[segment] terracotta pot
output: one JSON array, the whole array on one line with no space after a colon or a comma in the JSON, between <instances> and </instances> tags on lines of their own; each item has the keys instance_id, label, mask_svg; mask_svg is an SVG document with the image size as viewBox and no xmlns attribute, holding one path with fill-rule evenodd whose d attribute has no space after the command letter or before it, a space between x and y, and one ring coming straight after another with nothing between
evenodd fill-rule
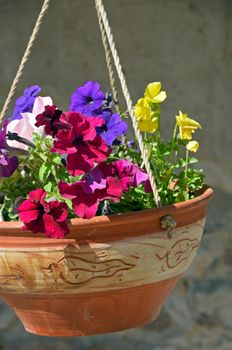
<instances>
[{"instance_id":1,"label":"terracotta pot","mask_svg":"<svg viewBox=\"0 0 232 350\"><path fill-rule=\"evenodd\" d=\"M112 332L146 324L158 317L161 307L170 292L195 256L202 236L208 202L213 193L212 189L205 187L203 193L195 199L162 208L111 216L96 217L90 220L75 219L70 222L71 234L65 239L56 240L22 231L20 222L8 222L0 223L0 295L14 310L23 323L27 331L38 335L59 336L70 336L91 335ZM167 231L160 229L160 219L167 214L172 215L177 225L170 240L167 236Z\"/></svg>"}]
</instances>

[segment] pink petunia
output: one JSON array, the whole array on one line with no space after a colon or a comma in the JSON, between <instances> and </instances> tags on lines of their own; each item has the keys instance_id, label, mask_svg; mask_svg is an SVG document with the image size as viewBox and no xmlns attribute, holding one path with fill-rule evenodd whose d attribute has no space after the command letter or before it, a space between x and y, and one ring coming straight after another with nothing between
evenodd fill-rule
<instances>
[{"instance_id":1,"label":"pink petunia","mask_svg":"<svg viewBox=\"0 0 232 350\"><path fill-rule=\"evenodd\" d=\"M130 187L137 187L141 182L150 193L148 175L136 165L129 161L125 160L119 160L111 163L103 163L99 164L86 175L85 175L83 179L69 185L62 180L59 184L59 190L61 195L65 198L72 200L73 209L76 215L82 218L90 219L96 215L100 202L107 199L113 202L119 202L124 192L128 191Z\"/></svg>"},{"instance_id":2,"label":"pink petunia","mask_svg":"<svg viewBox=\"0 0 232 350\"><path fill-rule=\"evenodd\" d=\"M52 201L48 202L45 200L46 192L42 189L37 189L30 192L28 198L19 205L18 210L20 220L24 223L23 229L31 231L35 233L44 233L46 236L54 238L62 238L69 233L69 229L66 220L68 216L68 208L66 204L62 202L56 201Z\"/></svg>"},{"instance_id":3,"label":"pink petunia","mask_svg":"<svg viewBox=\"0 0 232 350\"><path fill-rule=\"evenodd\" d=\"M111 150L106 144L104 140L97 134L96 127L102 126L104 123L103 119L96 117L84 117L81 113L73 112L66 112L61 115L60 122L64 124L64 128L57 133L52 150L52 152L56 152L60 154L67 154L67 169L69 173L74 176L80 175L89 171L96 163L100 163L106 160Z\"/></svg>"},{"instance_id":4,"label":"pink petunia","mask_svg":"<svg viewBox=\"0 0 232 350\"><path fill-rule=\"evenodd\" d=\"M65 198L71 199L72 201L73 209L76 215L82 218L86 218L88 219L92 218L96 214L100 200L100 196L98 192L92 193L94 194L86 193L83 185L85 185L80 181L79 181L69 185L63 181L62 180L59 184L59 190L61 195Z\"/></svg>"},{"instance_id":5,"label":"pink petunia","mask_svg":"<svg viewBox=\"0 0 232 350\"><path fill-rule=\"evenodd\" d=\"M29 112L21 113L21 118L10 121L7 126L7 132L17 133L19 136L24 138L32 142L33 142L33 134L34 132L38 133L42 136L44 132L44 128L42 127L39 128L35 126L36 120L36 116L44 111L46 105L52 105L52 101L50 97L42 97L40 96L36 98L34 103L32 112ZM8 139L7 144L8 142L9 146L18 148L23 149L27 149L27 146L17 141L9 141Z\"/></svg>"},{"instance_id":6,"label":"pink petunia","mask_svg":"<svg viewBox=\"0 0 232 350\"><path fill-rule=\"evenodd\" d=\"M127 160L122 159L124 160L119 160L115 162L115 167L121 182L122 188L124 192L128 191L131 186L136 188L139 184L143 184L146 192L150 192L152 191L147 173L141 169L135 164Z\"/></svg>"}]
</instances>

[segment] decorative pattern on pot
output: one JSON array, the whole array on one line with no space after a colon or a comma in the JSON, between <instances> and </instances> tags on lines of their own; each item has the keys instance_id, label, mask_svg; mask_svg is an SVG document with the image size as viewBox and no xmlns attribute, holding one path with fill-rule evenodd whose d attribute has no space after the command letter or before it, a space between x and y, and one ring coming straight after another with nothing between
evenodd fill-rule
<instances>
[{"instance_id":1,"label":"decorative pattern on pot","mask_svg":"<svg viewBox=\"0 0 232 350\"><path fill-rule=\"evenodd\" d=\"M202 235L204 224L204 218L190 225L174 229L173 239L168 239L163 232L111 242L107 244L97 243L91 243L80 246L69 244L60 249L48 250L44 248L24 248L18 252L13 248L6 248L0 252L0 291L21 293L60 292L65 291L69 293L98 291L102 291L143 285L165 280L181 274L187 269L196 254Z\"/></svg>"}]
</instances>

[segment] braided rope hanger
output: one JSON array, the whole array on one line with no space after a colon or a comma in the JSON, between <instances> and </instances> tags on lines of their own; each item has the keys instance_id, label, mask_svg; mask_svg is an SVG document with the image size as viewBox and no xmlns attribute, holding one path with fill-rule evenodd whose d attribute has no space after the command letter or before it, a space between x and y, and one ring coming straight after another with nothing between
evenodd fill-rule
<instances>
[{"instance_id":1,"label":"braided rope hanger","mask_svg":"<svg viewBox=\"0 0 232 350\"><path fill-rule=\"evenodd\" d=\"M126 102L130 117L131 117L132 123L141 153L147 173L149 177L154 196L155 202L157 207L161 207L161 203L155 178L151 169L149 160L143 141L142 135L139 129L138 124L136 117L134 113L133 105L122 68L117 50L116 49L114 40L105 9L103 5L102 0L95 0L95 3L99 20L99 25L102 21L103 26L100 25L101 33L104 25L105 35L107 36L109 45L114 62L117 73L120 81L121 86ZM102 38L104 35L104 33L102 33ZM106 47L104 44L104 48ZM108 53L105 54L108 55Z\"/></svg>"},{"instance_id":2,"label":"braided rope hanger","mask_svg":"<svg viewBox=\"0 0 232 350\"><path fill-rule=\"evenodd\" d=\"M103 45L105 53L105 57L108 71L111 88L114 100L116 103L115 102L115 107L118 113L120 112L118 104L118 93L116 85L116 82L114 74L114 70L111 59L111 52L108 45L108 41L104 27L101 17L98 12L98 22L100 29L102 40Z\"/></svg>"},{"instance_id":3,"label":"braided rope hanger","mask_svg":"<svg viewBox=\"0 0 232 350\"><path fill-rule=\"evenodd\" d=\"M24 70L24 68L28 60L31 53L32 48L38 35L43 19L49 7L50 0L44 0L44 2L36 22L25 51L21 61L15 77L13 81L7 97L3 106L2 110L0 114L0 123L2 122L4 118L9 106L12 99L15 93L17 86L22 75Z\"/></svg>"},{"instance_id":4,"label":"braided rope hanger","mask_svg":"<svg viewBox=\"0 0 232 350\"><path fill-rule=\"evenodd\" d=\"M133 105L122 69L117 51L115 45L113 37L106 13L103 4L101 0L95 0L95 1L102 38L106 56L107 67L109 72L110 81L112 88L112 90L115 100L117 100L117 91L110 57L110 53L108 49L108 43L114 60L115 67L121 84L122 91L124 95L129 113L141 153L147 173L149 177L155 200L157 207L161 207L161 203L157 188L156 181L151 169L148 156L145 147L143 143L143 139L138 126L137 120L134 113ZM17 86L22 75L26 64L30 56L32 48L38 35L44 16L48 9L51 0L44 0L44 2L36 22L25 51L7 97L0 115L0 123L2 122L12 99L15 93Z\"/></svg>"}]
</instances>

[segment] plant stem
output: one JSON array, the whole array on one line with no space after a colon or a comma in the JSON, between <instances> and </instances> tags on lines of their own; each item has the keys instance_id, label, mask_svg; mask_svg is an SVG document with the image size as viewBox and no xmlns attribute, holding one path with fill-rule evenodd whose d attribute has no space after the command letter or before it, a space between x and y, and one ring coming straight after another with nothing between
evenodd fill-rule
<instances>
[{"instance_id":1,"label":"plant stem","mask_svg":"<svg viewBox=\"0 0 232 350\"><path fill-rule=\"evenodd\" d=\"M174 163L175 165L177 161L178 151L175 151L174 156Z\"/></svg>"},{"instance_id":2,"label":"plant stem","mask_svg":"<svg viewBox=\"0 0 232 350\"><path fill-rule=\"evenodd\" d=\"M147 133L148 132L144 131L144 135L143 140L145 141L144 144L147 155L148 154L148 150L146 140L147 142ZM143 159L141 166L141 168L144 168L145 164L145 162Z\"/></svg>"},{"instance_id":3,"label":"plant stem","mask_svg":"<svg viewBox=\"0 0 232 350\"><path fill-rule=\"evenodd\" d=\"M185 172L185 179L187 183L188 168L189 156L189 152L186 148L186 157Z\"/></svg>"},{"instance_id":4,"label":"plant stem","mask_svg":"<svg viewBox=\"0 0 232 350\"><path fill-rule=\"evenodd\" d=\"M29 169L33 172L31 173L36 173L37 171L36 167L35 169L34 166L28 161L28 157L27 159L25 159L24 165ZM38 185L43 187L43 185L41 181L37 178L36 180L34 177L34 179L38 184Z\"/></svg>"},{"instance_id":5,"label":"plant stem","mask_svg":"<svg viewBox=\"0 0 232 350\"><path fill-rule=\"evenodd\" d=\"M177 123L175 123L175 125L172 138L172 142L173 144L176 140L177 128Z\"/></svg>"},{"instance_id":6,"label":"plant stem","mask_svg":"<svg viewBox=\"0 0 232 350\"><path fill-rule=\"evenodd\" d=\"M168 161L171 162L172 154L176 140L177 128L177 124L175 124L175 125L172 137L171 146L170 153ZM178 151L175 151L174 156L174 164L176 163Z\"/></svg>"},{"instance_id":7,"label":"plant stem","mask_svg":"<svg viewBox=\"0 0 232 350\"><path fill-rule=\"evenodd\" d=\"M156 117L158 118L158 125L156 133L157 133L157 145L161 144L160 143L160 133L161 135L160 128L160 116Z\"/></svg>"}]
</instances>

